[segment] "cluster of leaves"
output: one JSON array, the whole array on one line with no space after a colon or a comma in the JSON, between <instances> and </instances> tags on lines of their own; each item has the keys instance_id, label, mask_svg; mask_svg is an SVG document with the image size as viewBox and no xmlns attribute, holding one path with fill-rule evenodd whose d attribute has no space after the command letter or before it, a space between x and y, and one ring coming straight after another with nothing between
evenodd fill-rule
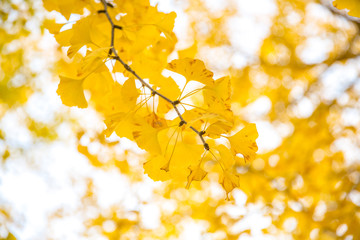
<instances>
[{"instance_id":1,"label":"cluster of leaves","mask_svg":"<svg viewBox=\"0 0 360 240\"><path fill-rule=\"evenodd\" d=\"M272 220L272 224L263 232L273 236L283 234L293 239L356 239L360 237L358 226L360 222L359 202L360 178L359 156L349 160L350 156L359 149L359 121L350 121L354 116L359 114L359 32L360 26L357 19L351 18L320 1L289 1L277 0L276 4L277 12L273 18L270 32L263 40L257 59L250 59L245 67L233 66L230 70L234 77L234 96L240 96L235 101L242 107L248 106L250 101L261 98L270 99L269 111L257 118L269 123L276 128L288 128L289 132L283 135L281 144L276 148L264 154L260 154L250 167L245 167L241 178L245 183L240 188L248 197L248 205L261 202L266 206L265 210ZM217 18L223 13L212 14L200 0L195 7L189 7L189 15L196 16L204 14L203 22L212 21L207 34L194 33L198 49L220 48L229 49L238 54L231 43L226 20ZM300 54L316 38L323 42L330 41L331 45L323 58L309 61ZM359 5L357 1L336 0L337 7L348 9L354 16ZM337 89L336 94L328 92L329 82L336 82ZM340 138L349 147L348 151L341 150ZM355 70L352 76L344 76L348 68ZM214 41L218 35L225 37L228 41ZM300 108L301 104L310 113L303 113ZM192 23L196 25L200 18L193 17ZM355 115L349 116L346 111L355 111ZM241 118L247 114L239 112ZM224 14L229 10L225 7ZM245 49L239 49L240 54ZM307 107L304 102L310 103ZM248 234L243 232L240 236Z\"/></svg>"},{"instance_id":2,"label":"cluster of leaves","mask_svg":"<svg viewBox=\"0 0 360 240\"><path fill-rule=\"evenodd\" d=\"M68 23L60 24L50 21L46 22L46 26L62 47L68 47L67 56L72 59L60 66L60 81L57 92L65 105L83 108L88 106L84 91L90 93L89 99L97 110L105 116L106 129L105 133L108 137L114 132L120 137L125 137L135 141L139 147L147 151L149 156L144 166L145 171L154 181L171 179L181 181L187 180L187 189L193 181L202 181L209 171L220 173L220 182L227 193L239 186L239 177L235 169L235 162L242 160L236 156L239 152L247 162L253 160L258 147L255 141L258 136L255 124L247 124L239 131L233 134L235 126L233 113L231 109L231 98L232 90L229 76L214 80L212 72L207 69L201 60L189 58L176 59L168 63L169 54L173 51L176 41L173 29L176 14L172 12L167 14L158 11L156 7L151 6L148 0L102 2L90 1L53 1L45 0L44 5L47 10L56 10L69 20L70 13L78 13L82 17L68 29L61 30ZM164 68L185 77L185 83L181 91L177 82L170 77L163 77ZM192 81L196 82L196 88L190 88L188 83ZM85 54L80 54L79 49L85 50Z\"/></svg>"}]
</instances>

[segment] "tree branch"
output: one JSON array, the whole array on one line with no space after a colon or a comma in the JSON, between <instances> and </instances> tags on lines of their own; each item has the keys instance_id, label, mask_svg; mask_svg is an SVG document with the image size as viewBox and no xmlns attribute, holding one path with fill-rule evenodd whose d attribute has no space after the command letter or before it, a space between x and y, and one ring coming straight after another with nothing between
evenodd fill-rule
<instances>
[{"instance_id":1,"label":"tree branch","mask_svg":"<svg viewBox=\"0 0 360 240\"><path fill-rule=\"evenodd\" d=\"M111 25L111 42L110 46L109 55L114 54L113 59L114 59L122 64L124 68L134 76L146 87L151 91L153 95L157 95L172 105L180 120L179 126L181 127L182 125L187 124L187 123L181 114L176 105L180 103L180 101L178 100L173 101L159 92L153 88L143 79L127 64L120 58L115 48L114 43L115 33L115 29L123 30L122 26L116 25L115 25L110 16L108 10L108 6L112 7L113 8L114 6L108 3L104 0L101 0L101 4L102 3L104 8L103 10L99 10L98 13L104 13L106 16L108 20ZM202 142L204 149L208 151L210 149L203 136L205 133L204 131L200 131L196 130L193 126L189 126L189 128L195 132L199 137Z\"/></svg>"}]
</instances>

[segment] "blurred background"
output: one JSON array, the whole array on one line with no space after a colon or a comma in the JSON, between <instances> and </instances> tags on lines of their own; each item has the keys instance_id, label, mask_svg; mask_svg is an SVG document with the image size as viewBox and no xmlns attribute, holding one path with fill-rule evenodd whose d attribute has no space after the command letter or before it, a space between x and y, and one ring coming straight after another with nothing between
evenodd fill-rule
<instances>
[{"instance_id":1,"label":"blurred background","mask_svg":"<svg viewBox=\"0 0 360 240\"><path fill-rule=\"evenodd\" d=\"M129 140L112 136L105 139L103 118L91 107L84 109L64 107L56 91L59 80L56 71L56 63L64 54L52 36L43 26L44 19L55 18L59 22L67 22L55 13L45 11L40 0L1 0L0 6L0 239L200 239L316 239L325 240L338 239L353 240L360 239L360 99L360 34L360 21L333 7L331 1L299 0L223 0L171 0L151 1L162 12L176 11L175 31L178 41L172 57L193 57L203 60L216 77L230 75L234 89L232 109L237 117L257 124L259 152L255 161L237 166L240 176L240 187L232 192L232 201L225 201L225 194L215 175L208 176L199 184L188 189L171 182L154 182L144 174L143 165L145 153ZM70 21L78 20L78 16L72 14Z\"/></svg>"}]
</instances>

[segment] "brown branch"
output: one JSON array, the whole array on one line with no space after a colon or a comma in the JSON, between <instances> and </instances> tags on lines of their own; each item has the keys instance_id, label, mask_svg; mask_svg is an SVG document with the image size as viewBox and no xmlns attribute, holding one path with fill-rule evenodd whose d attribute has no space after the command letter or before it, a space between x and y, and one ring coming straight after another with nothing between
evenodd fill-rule
<instances>
[{"instance_id":1,"label":"brown branch","mask_svg":"<svg viewBox=\"0 0 360 240\"><path fill-rule=\"evenodd\" d=\"M180 101L178 100L173 101L159 92L153 88L142 78L127 64L121 59L116 50L114 44L115 33L115 29L123 30L122 26L116 25L115 25L110 16L108 10L108 6L112 8L114 7L113 5L109 5L105 0L101 0L102 5L103 4L104 8L103 10L99 10L98 13L104 13L106 16L108 20L111 25L111 42L110 46L109 55L114 54L112 58L121 63L125 69L138 79L142 84L142 85L146 87L151 91L152 95L157 95L172 105L180 120L179 126L181 127L182 125L187 124L187 123L181 114L176 105L180 103ZM210 149L203 136L205 132L196 130L193 126L190 125L189 128L195 132L199 137L200 138L205 149L205 150L209 150Z\"/></svg>"}]
</instances>

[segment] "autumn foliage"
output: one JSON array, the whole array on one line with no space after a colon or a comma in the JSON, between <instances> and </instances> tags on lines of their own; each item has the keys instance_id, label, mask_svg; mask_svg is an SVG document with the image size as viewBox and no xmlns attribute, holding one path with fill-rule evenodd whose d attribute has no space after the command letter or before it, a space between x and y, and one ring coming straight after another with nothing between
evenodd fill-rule
<instances>
[{"instance_id":1,"label":"autumn foliage","mask_svg":"<svg viewBox=\"0 0 360 240\"><path fill-rule=\"evenodd\" d=\"M359 103L360 5L358 0L337 0L333 1L301 0L208 1L204 0L174 1L176 12L159 10L162 4L155 5L146 0L43 0L43 7L53 15L43 20L42 26L56 41L54 66L48 66L53 73L57 88L52 94L60 99L69 115L63 114L50 124L39 123L30 116L25 117L26 126L33 134L34 141L56 142L60 137L52 130L65 123L70 126L77 152L86 157L88 165L108 176L115 168L117 176L125 177L126 184L112 181L113 191L126 188L118 201L107 207L101 205L101 194L92 175L86 178L86 189L81 195L76 213L66 212L66 208L58 210L49 217L49 222L81 214L82 237L86 238L123 239L313 239L360 239L360 155L359 146L360 112ZM1 70L0 75L0 116L5 118L11 112L30 104L31 96L40 90L32 84L12 84L21 72L28 80L36 75L23 69L30 68L22 48L14 49L9 43L28 36L29 32L24 30L25 22L35 17L34 10L5 1L4 6L17 13L18 19L12 23L6 10L0 12L4 26L0 27ZM0 144L4 167L15 156L25 156L27 151L17 150L0 121ZM73 110L78 114L93 110L98 119L85 117L87 121L96 122L96 130L86 128L84 118L72 119ZM11 226L11 211L0 205L1 214ZM6 227L9 234L7 239L15 238L16 230ZM145 224L147 218L156 220L157 225ZM144 213L147 206L159 214ZM50 239L59 239L50 232L46 236ZM186 229L191 229L191 235L186 235ZM31 7L33 1L24 1ZM37 50L29 44L28 49Z\"/></svg>"},{"instance_id":2,"label":"autumn foliage","mask_svg":"<svg viewBox=\"0 0 360 240\"><path fill-rule=\"evenodd\" d=\"M202 181L209 171L220 173L220 182L227 193L239 186L239 175L235 170L236 154L241 153L246 161L253 161L258 148L255 141L258 136L255 124L244 125L242 130L234 133L234 117L231 107L232 88L230 78L224 77L214 80L212 72L206 68L202 60L189 58L175 59L168 63L168 58L176 43L176 37L173 32L176 13L162 13L145 1L131 4L123 1L116 1L109 3L105 1L98 3L94 1L78 2L78 6L71 4L55 3L46 0L44 4L48 11L57 10L68 18L71 11L80 12L85 8L90 12L75 23L70 30L60 31L62 25L48 21L48 30L54 34L60 46L69 47L67 54L72 60L60 68L60 81L57 92L65 105L83 108L89 106L84 94L84 90L90 90L90 100L99 112L103 114L107 128L104 133L109 136L114 132L120 137L125 137L136 142L139 147L147 151L149 155L144 165L145 173L155 181L163 181L171 179L181 181L187 180L187 189L193 181ZM170 77L165 77L162 73L166 69L183 76L185 80L182 88ZM187 84L192 81L197 81L197 87L191 89ZM85 55L78 53L80 49L86 51ZM170 115L170 111L177 115L176 117ZM212 165L205 169L203 165ZM223 139L229 142L219 141Z\"/></svg>"}]
</instances>

